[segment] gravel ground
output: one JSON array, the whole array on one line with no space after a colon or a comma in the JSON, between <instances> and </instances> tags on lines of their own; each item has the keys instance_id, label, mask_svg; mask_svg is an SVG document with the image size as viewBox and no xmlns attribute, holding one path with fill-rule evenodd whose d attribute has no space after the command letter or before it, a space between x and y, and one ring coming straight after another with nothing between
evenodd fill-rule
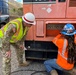
<instances>
[{"instance_id":1,"label":"gravel ground","mask_svg":"<svg viewBox=\"0 0 76 75\"><path fill-rule=\"evenodd\" d=\"M11 75L49 75L46 71L44 65L43 66L43 61L31 61L29 65L30 66L24 67L18 67L18 60L17 62L15 51L13 47L11 45L12 50L12 54L11 59L12 57L11 64L12 68L11 71ZM2 75L2 57L0 52L0 75ZM72 75L68 73L67 73L62 74L65 75ZM76 75L76 74L71 74L74 75ZM61 73L60 75L62 75Z\"/></svg>"},{"instance_id":2,"label":"gravel ground","mask_svg":"<svg viewBox=\"0 0 76 75\"><path fill-rule=\"evenodd\" d=\"M45 73L45 68L44 67L43 62L33 61L30 62L29 66L25 67L18 67L18 63L17 59L14 48L11 46L11 52L12 50L11 55L12 53L11 58L11 68L12 66L11 71L11 75L47 75L46 71ZM0 65L0 75L2 75L2 56L0 51L0 62L1 60ZM42 72L44 73L41 73Z\"/></svg>"}]
</instances>

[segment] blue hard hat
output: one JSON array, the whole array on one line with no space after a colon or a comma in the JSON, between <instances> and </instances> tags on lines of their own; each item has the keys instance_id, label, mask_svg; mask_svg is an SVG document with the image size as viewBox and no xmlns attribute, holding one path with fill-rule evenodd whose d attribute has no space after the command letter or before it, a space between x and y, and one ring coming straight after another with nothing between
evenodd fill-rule
<instances>
[{"instance_id":1,"label":"blue hard hat","mask_svg":"<svg viewBox=\"0 0 76 75\"><path fill-rule=\"evenodd\" d=\"M73 25L69 23L67 24L63 27L63 28L61 32L61 34L68 35L70 36L76 34L76 31Z\"/></svg>"}]
</instances>

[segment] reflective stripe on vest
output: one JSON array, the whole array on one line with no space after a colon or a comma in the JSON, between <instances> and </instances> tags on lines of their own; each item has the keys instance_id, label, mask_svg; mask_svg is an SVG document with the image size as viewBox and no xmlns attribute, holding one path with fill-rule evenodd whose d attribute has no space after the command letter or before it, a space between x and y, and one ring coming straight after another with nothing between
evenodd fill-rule
<instances>
[{"instance_id":1,"label":"reflective stripe on vest","mask_svg":"<svg viewBox=\"0 0 76 75\"><path fill-rule=\"evenodd\" d=\"M17 31L12 37L10 41L12 43L22 39L23 36L26 35L27 31L28 31L28 27L27 26L24 30L24 33L23 30L22 21L20 20L21 21L18 20L14 21L18 23L17 26L18 27Z\"/></svg>"},{"instance_id":2,"label":"reflective stripe on vest","mask_svg":"<svg viewBox=\"0 0 76 75\"><path fill-rule=\"evenodd\" d=\"M22 19L20 18L17 19L12 21L7 24L3 27L2 27L1 31L2 31L0 34L2 34L2 36L0 37L3 37L4 33L5 32L10 24L14 24L16 26L17 30L17 31L12 37L10 41L11 43L18 42L16 41L21 40L24 35L26 35L27 31L28 31L28 27L25 28L23 33ZM3 32L3 33L2 33L2 32Z\"/></svg>"},{"instance_id":3,"label":"reflective stripe on vest","mask_svg":"<svg viewBox=\"0 0 76 75\"><path fill-rule=\"evenodd\" d=\"M20 32L20 28L22 28L20 24L22 23L18 20L15 20L14 23L19 23L15 25L17 25L17 31L12 37L10 41L11 43L15 42L19 40L19 33L21 33L23 31ZM17 36L18 36L18 37L17 38Z\"/></svg>"},{"instance_id":4,"label":"reflective stripe on vest","mask_svg":"<svg viewBox=\"0 0 76 75\"><path fill-rule=\"evenodd\" d=\"M61 57L62 55L62 59L63 57L66 61L67 59L64 55L66 50L67 42L66 38L65 40L64 38L64 45L63 43L62 54L59 50L58 53L58 55L59 53Z\"/></svg>"},{"instance_id":5,"label":"reflective stripe on vest","mask_svg":"<svg viewBox=\"0 0 76 75\"><path fill-rule=\"evenodd\" d=\"M13 23L17 27L17 31L19 31L20 30L20 27L19 27L21 23L20 22L19 20L13 21ZM8 26L9 26L10 24L12 24L12 22L11 22L7 24L1 28L2 31L4 35L4 32L6 31ZM14 35L17 35L19 32L16 32ZM15 24L14 23L15 23ZM18 23L18 24L17 24ZM17 26L16 25L17 25Z\"/></svg>"}]
</instances>

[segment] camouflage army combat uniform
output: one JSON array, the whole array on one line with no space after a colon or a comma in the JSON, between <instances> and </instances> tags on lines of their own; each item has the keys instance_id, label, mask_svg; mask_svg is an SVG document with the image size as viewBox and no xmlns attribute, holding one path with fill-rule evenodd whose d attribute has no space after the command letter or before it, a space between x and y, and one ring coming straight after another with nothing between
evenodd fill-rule
<instances>
[{"instance_id":1,"label":"camouflage army combat uniform","mask_svg":"<svg viewBox=\"0 0 76 75\"><path fill-rule=\"evenodd\" d=\"M17 56L18 61L20 66L27 66L28 64L25 60L25 64L23 61L23 56L24 48L23 43L25 39L25 37L29 29L32 25L36 25L35 15L33 13L29 12L25 14L21 17L16 19L9 22L4 26L0 29L0 42L1 40L0 44L0 48L2 52L3 58L3 74L1 75L11 75L11 54L10 45L14 46L16 50Z\"/></svg>"},{"instance_id":2,"label":"camouflage army combat uniform","mask_svg":"<svg viewBox=\"0 0 76 75\"><path fill-rule=\"evenodd\" d=\"M10 43L10 39L14 33L12 30L12 28L16 27L13 25L15 24L10 24L12 25L9 25L7 30L5 34L4 35L4 36L1 41L3 43L0 44L2 47L1 52L2 50L3 60L3 75L11 75L11 54L10 45L14 46L17 56L17 57L19 64L22 64L23 62L23 53L24 51L21 47L20 49L20 45L23 45L23 42L25 38L25 36L19 41L18 41L15 43ZM10 53L8 57L7 54L9 53ZM28 31L28 30L27 29L27 31ZM0 46L0 48L1 48L1 47Z\"/></svg>"}]
</instances>

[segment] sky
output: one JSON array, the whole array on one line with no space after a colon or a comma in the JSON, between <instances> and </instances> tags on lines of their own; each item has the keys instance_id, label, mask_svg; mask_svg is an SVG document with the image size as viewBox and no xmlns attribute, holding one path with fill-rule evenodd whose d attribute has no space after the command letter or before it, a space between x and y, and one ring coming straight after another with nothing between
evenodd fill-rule
<instances>
[{"instance_id":1,"label":"sky","mask_svg":"<svg viewBox=\"0 0 76 75\"><path fill-rule=\"evenodd\" d=\"M23 0L13 0L18 2L20 3L23 3Z\"/></svg>"}]
</instances>

